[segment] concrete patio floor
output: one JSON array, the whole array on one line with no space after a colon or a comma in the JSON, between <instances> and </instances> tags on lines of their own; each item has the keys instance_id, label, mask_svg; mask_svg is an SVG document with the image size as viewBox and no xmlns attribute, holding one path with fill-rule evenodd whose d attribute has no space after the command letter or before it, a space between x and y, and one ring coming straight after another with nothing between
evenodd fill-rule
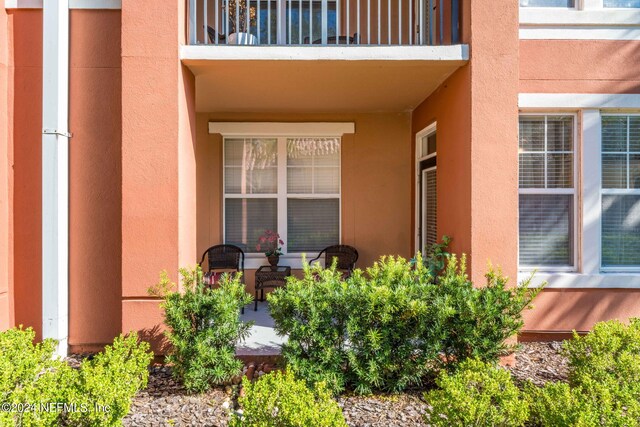
<instances>
[{"instance_id":1,"label":"concrete patio floor","mask_svg":"<svg viewBox=\"0 0 640 427\"><path fill-rule=\"evenodd\" d=\"M241 320L246 322L250 321L254 321L254 325L250 328L250 336L243 342L239 343L236 349L236 355L241 356L276 356L280 354L280 347L288 339L277 335L274 328L274 321L269 314L268 303L258 301L258 310L254 312L254 303L245 306L244 314L241 314Z\"/></svg>"}]
</instances>

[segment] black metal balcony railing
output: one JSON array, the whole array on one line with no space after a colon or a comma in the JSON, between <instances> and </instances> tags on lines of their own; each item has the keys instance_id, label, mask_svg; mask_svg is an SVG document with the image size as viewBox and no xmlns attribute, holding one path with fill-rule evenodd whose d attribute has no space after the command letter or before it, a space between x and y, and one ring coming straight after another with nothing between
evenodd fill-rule
<instances>
[{"instance_id":1,"label":"black metal balcony railing","mask_svg":"<svg viewBox=\"0 0 640 427\"><path fill-rule=\"evenodd\" d=\"M459 0L189 0L189 42L193 45L389 45L439 45L459 43L460 25Z\"/></svg>"}]
</instances>

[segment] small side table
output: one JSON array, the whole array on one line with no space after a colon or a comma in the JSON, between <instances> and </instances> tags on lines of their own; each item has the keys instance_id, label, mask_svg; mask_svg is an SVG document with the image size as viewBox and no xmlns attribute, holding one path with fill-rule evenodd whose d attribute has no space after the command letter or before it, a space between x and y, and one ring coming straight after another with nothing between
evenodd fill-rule
<instances>
[{"instance_id":1,"label":"small side table","mask_svg":"<svg viewBox=\"0 0 640 427\"><path fill-rule=\"evenodd\" d=\"M255 274L255 304L254 311L257 311L258 297L258 290L261 290L261 297L260 301L264 301L264 288L275 288L283 286L286 284L286 278L291 276L291 266L279 266L275 267L269 266L260 266Z\"/></svg>"}]
</instances>

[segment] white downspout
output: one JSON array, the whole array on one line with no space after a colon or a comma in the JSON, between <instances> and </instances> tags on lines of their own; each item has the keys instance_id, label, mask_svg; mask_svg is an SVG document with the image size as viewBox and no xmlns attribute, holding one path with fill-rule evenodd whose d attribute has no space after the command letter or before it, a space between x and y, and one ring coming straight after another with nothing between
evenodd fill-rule
<instances>
[{"instance_id":1,"label":"white downspout","mask_svg":"<svg viewBox=\"0 0 640 427\"><path fill-rule=\"evenodd\" d=\"M69 0L43 0L43 83L42 188L42 306L43 338L52 338L58 341L57 355L67 356L68 344L68 287L69 229L68 225L69 209L68 185L69 181L69 139L71 135L68 131L69 74Z\"/></svg>"}]
</instances>

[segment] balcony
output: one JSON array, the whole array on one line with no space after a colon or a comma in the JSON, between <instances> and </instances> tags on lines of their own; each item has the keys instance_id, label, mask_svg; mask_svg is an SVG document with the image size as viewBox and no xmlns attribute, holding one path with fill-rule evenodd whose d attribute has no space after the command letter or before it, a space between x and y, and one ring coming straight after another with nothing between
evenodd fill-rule
<instances>
[{"instance_id":1,"label":"balcony","mask_svg":"<svg viewBox=\"0 0 640 427\"><path fill-rule=\"evenodd\" d=\"M460 12L458 0L189 0L188 44L180 48L180 59L196 77L196 112L256 113L372 112L410 111L418 105L454 72L469 61L468 46L460 43Z\"/></svg>"},{"instance_id":2,"label":"balcony","mask_svg":"<svg viewBox=\"0 0 640 427\"><path fill-rule=\"evenodd\" d=\"M460 43L460 19L459 0L255 0L189 0L189 45L226 45L329 46L333 45L352 46L436 46Z\"/></svg>"}]
</instances>

